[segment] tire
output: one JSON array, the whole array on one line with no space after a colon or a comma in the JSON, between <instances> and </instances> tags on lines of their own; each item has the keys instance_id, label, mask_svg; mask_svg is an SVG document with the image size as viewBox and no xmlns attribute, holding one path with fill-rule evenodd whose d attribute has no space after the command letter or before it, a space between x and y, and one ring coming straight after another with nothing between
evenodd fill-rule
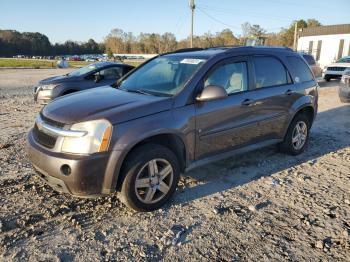
<instances>
[{"instance_id":1,"label":"tire","mask_svg":"<svg viewBox=\"0 0 350 262\"><path fill-rule=\"evenodd\" d=\"M310 128L311 126L309 118L305 115L303 114L299 114L295 116L293 120L289 126L283 142L280 144L279 148L281 152L292 155L298 155L302 153L305 149L309 140ZM298 142L293 142L293 138L296 138L298 130L297 125L299 125L299 131L301 126L305 125L306 131L306 135L301 131L302 134L298 137L304 141L300 144L296 143Z\"/></svg>"},{"instance_id":2,"label":"tire","mask_svg":"<svg viewBox=\"0 0 350 262\"><path fill-rule=\"evenodd\" d=\"M128 207L137 211L146 212L155 210L163 206L173 194L177 186L180 175L180 166L177 158L171 150L164 146L156 144L147 144L139 147L128 157L122 171L122 175L123 179L121 189L121 201L128 206ZM161 179L163 175L165 178Z\"/></svg>"},{"instance_id":3,"label":"tire","mask_svg":"<svg viewBox=\"0 0 350 262\"><path fill-rule=\"evenodd\" d=\"M324 78L325 80L325 81L329 82L331 79L331 77L327 75L326 74Z\"/></svg>"}]
</instances>

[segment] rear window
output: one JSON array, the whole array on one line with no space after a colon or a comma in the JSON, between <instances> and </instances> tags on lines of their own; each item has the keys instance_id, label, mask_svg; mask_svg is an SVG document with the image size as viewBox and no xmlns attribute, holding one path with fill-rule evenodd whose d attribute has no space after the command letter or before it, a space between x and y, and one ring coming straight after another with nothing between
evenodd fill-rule
<instances>
[{"instance_id":1,"label":"rear window","mask_svg":"<svg viewBox=\"0 0 350 262\"><path fill-rule=\"evenodd\" d=\"M314 56L308 55L303 55L303 57L307 62L309 65L315 65L316 63L314 58L312 57Z\"/></svg>"},{"instance_id":2,"label":"rear window","mask_svg":"<svg viewBox=\"0 0 350 262\"><path fill-rule=\"evenodd\" d=\"M313 76L311 72L309 67L307 65L300 57L292 56L288 56L287 59L291 67L292 73L293 71L294 82L298 83L303 82L309 81L313 80Z\"/></svg>"},{"instance_id":3,"label":"rear window","mask_svg":"<svg viewBox=\"0 0 350 262\"><path fill-rule=\"evenodd\" d=\"M288 78L288 74L285 68L281 62L277 59L273 57L265 56L255 57L253 59L256 81L256 88L261 88L275 86L289 84Z\"/></svg>"}]
</instances>

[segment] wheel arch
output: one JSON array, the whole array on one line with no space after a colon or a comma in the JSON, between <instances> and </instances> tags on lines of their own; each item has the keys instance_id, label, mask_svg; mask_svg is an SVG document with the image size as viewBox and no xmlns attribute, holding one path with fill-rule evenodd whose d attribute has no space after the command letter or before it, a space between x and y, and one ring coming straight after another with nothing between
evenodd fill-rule
<instances>
[{"instance_id":1,"label":"wheel arch","mask_svg":"<svg viewBox=\"0 0 350 262\"><path fill-rule=\"evenodd\" d=\"M295 118L300 114L305 114L308 118L310 122L310 127L311 127L316 115L316 110L313 105L314 104L309 103L307 104L301 105L299 108L295 109L293 114L289 121L286 129L285 130L283 138L284 137L285 137L287 133L289 127Z\"/></svg>"},{"instance_id":2,"label":"wheel arch","mask_svg":"<svg viewBox=\"0 0 350 262\"><path fill-rule=\"evenodd\" d=\"M168 133L162 133L151 135L145 138L138 140L125 150L124 154L117 160L120 164L115 167L113 180L112 185L117 191L119 191L122 183L123 178L122 176L127 158L141 146L147 144L152 143L161 145L166 147L172 151L175 155L179 161L181 173L185 170L187 163L187 152L186 148L185 143L181 137L181 136L175 133L171 133L167 132Z\"/></svg>"}]
</instances>

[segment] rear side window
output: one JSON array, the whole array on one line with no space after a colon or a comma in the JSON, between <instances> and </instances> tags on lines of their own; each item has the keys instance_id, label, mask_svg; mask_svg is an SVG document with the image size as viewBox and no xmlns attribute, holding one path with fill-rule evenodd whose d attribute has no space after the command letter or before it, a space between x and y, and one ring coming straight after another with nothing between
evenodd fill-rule
<instances>
[{"instance_id":1,"label":"rear side window","mask_svg":"<svg viewBox=\"0 0 350 262\"><path fill-rule=\"evenodd\" d=\"M316 63L313 57L314 56L308 55L303 55L303 57L307 62L309 65L315 65Z\"/></svg>"},{"instance_id":2,"label":"rear side window","mask_svg":"<svg viewBox=\"0 0 350 262\"><path fill-rule=\"evenodd\" d=\"M282 85L289 84L289 80L288 73L282 63L277 59L273 57L265 56L255 57L254 56L253 61L255 72L256 84L256 88L261 88Z\"/></svg>"},{"instance_id":3,"label":"rear side window","mask_svg":"<svg viewBox=\"0 0 350 262\"><path fill-rule=\"evenodd\" d=\"M290 65L291 69L293 73L294 81L296 83L304 82L313 80L313 76L310 70L310 69L307 65L300 57L292 56L288 56L287 59Z\"/></svg>"}]
</instances>

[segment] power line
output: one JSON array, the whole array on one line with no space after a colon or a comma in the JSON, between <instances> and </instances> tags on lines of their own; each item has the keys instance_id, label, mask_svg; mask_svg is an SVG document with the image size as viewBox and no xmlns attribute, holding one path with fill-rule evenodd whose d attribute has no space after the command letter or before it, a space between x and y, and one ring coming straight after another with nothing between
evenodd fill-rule
<instances>
[{"instance_id":1,"label":"power line","mask_svg":"<svg viewBox=\"0 0 350 262\"><path fill-rule=\"evenodd\" d=\"M255 12L245 11L244 9L244 14L249 14L255 17L258 17L263 18L268 20L272 20L284 22L290 22L292 21L281 17L279 17L273 16ZM237 10L233 11L235 10L225 9L226 10L219 9L215 7L214 8L207 5L201 5L201 7L202 9L209 10L213 12L224 13L235 15L237 14ZM250 18L252 16L243 15L239 15L243 17L248 17Z\"/></svg>"},{"instance_id":2,"label":"power line","mask_svg":"<svg viewBox=\"0 0 350 262\"><path fill-rule=\"evenodd\" d=\"M200 7L197 6L198 10L202 12L205 15L215 21L219 23L228 27L237 30L235 29L240 29L239 27L233 26L226 23L212 16L205 11Z\"/></svg>"}]
</instances>

